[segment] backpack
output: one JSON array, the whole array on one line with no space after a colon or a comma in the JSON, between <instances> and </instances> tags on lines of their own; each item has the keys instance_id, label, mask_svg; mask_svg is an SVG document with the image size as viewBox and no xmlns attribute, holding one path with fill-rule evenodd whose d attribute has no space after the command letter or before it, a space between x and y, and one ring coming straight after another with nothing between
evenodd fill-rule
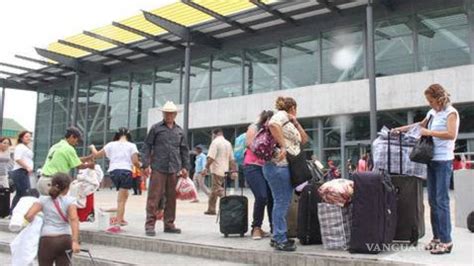
<instances>
[{"instance_id":1,"label":"backpack","mask_svg":"<svg viewBox=\"0 0 474 266\"><path fill-rule=\"evenodd\" d=\"M273 137L267 124L266 124L261 127L261 128L257 133L252 143L250 148L257 158L267 161L271 160L273 155L274 149L276 148L277 144L276 140Z\"/></svg>"},{"instance_id":2,"label":"backpack","mask_svg":"<svg viewBox=\"0 0 474 266\"><path fill-rule=\"evenodd\" d=\"M236 164L241 165L242 165L244 160L246 147L246 133L241 133L235 140L234 149L233 151Z\"/></svg>"}]
</instances>

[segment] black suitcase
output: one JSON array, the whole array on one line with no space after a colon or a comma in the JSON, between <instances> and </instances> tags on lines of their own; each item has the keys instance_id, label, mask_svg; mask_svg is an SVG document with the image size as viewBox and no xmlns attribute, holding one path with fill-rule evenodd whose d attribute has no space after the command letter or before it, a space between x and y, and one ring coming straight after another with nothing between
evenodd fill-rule
<instances>
[{"instance_id":1,"label":"black suitcase","mask_svg":"<svg viewBox=\"0 0 474 266\"><path fill-rule=\"evenodd\" d=\"M9 216L10 212L10 189L8 188L0 187L0 217L3 218Z\"/></svg>"},{"instance_id":2,"label":"black suitcase","mask_svg":"<svg viewBox=\"0 0 474 266\"><path fill-rule=\"evenodd\" d=\"M318 216L318 203L322 202L322 201L319 195L318 190L321 185L320 183L310 182L303 190L300 196L298 207L297 234L298 240L299 238L301 244L305 245L318 244L322 244L321 233L319 221Z\"/></svg>"},{"instance_id":3,"label":"black suitcase","mask_svg":"<svg viewBox=\"0 0 474 266\"><path fill-rule=\"evenodd\" d=\"M287 236L288 238L292 238L297 237L298 223L298 209L300 197L300 195L293 193L291 201L286 218L287 222Z\"/></svg>"},{"instance_id":4,"label":"black suitcase","mask_svg":"<svg viewBox=\"0 0 474 266\"><path fill-rule=\"evenodd\" d=\"M374 172L356 172L354 175L354 192L352 202L353 207L352 212L353 217L352 222L351 237L349 251L352 253L361 253L376 254L384 250L387 244L391 243L395 235L397 217L396 204L396 192L394 187L387 175Z\"/></svg>"},{"instance_id":5,"label":"black suitcase","mask_svg":"<svg viewBox=\"0 0 474 266\"><path fill-rule=\"evenodd\" d=\"M242 191L241 195L226 195L226 185L224 185L224 197L220 198L219 209L219 219L220 231L226 238L230 234L239 234L242 238L248 230L248 200L243 194L243 188L240 190ZM230 172L226 172L226 176L230 176Z\"/></svg>"},{"instance_id":6,"label":"black suitcase","mask_svg":"<svg viewBox=\"0 0 474 266\"><path fill-rule=\"evenodd\" d=\"M418 240L424 236L425 232L424 207L423 180L414 176L409 176L400 174L396 175L391 174L391 162L390 141L388 144L387 165L390 176L397 193L397 225L394 240L403 241L409 241L411 245L417 246ZM403 164L399 163L399 173L403 173ZM402 152L400 152L400 163L402 160ZM399 135L399 142L401 146L401 135Z\"/></svg>"}]
</instances>

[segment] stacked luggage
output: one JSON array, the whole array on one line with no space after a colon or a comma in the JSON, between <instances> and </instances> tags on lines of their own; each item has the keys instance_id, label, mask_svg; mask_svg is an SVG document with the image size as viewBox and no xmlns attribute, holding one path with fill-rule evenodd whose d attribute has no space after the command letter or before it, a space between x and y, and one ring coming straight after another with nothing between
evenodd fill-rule
<instances>
[{"instance_id":1,"label":"stacked luggage","mask_svg":"<svg viewBox=\"0 0 474 266\"><path fill-rule=\"evenodd\" d=\"M392 145L388 142L387 162L388 172L397 194L397 221L396 232L394 240L405 241L409 241L412 245L417 246L418 240L425 235L424 212L424 207L423 200L424 196L423 191L423 180L415 176L404 175L403 163L402 136L400 133L398 136L398 159L400 163L398 165L398 174L392 174Z\"/></svg>"}]
</instances>

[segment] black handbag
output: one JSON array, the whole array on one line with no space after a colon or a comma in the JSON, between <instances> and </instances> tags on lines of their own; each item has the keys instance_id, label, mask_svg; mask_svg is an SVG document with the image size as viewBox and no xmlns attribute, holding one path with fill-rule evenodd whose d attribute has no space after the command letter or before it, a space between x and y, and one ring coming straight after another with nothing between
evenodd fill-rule
<instances>
[{"instance_id":1,"label":"black handbag","mask_svg":"<svg viewBox=\"0 0 474 266\"><path fill-rule=\"evenodd\" d=\"M430 136L422 136L415 145L411 153L410 154L410 160L414 162L425 164L426 164L430 163L433 157L433 151L434 147L433 138ZM430 115L427 125L429 125L430 122L432 118L432 115Z\"/></svg>"},{"instance_id":2,"label":"black handbag","mask_svg":"<svg viewBox=\"0 0 474 266\"><path fill-rule=\"evenodd\" d=\"M291 155L290 153L287 153L287 158L289 166L291 183L293 187L296 187L301 184L311 179L312 175L311 172L308 167L307 164L305 153L302 149L299 154L295 155Z\"/></svg>"}]
</instances>

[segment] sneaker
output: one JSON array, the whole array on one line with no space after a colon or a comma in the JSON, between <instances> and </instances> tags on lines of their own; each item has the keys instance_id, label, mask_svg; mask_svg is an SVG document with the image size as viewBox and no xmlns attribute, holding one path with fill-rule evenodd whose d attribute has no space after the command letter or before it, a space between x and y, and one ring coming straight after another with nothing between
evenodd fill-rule
<instances>
[{"instance_id":1,"label":"sneaker","mask_svg":"<svg viewBox=\"0 0 474 266\"><path fill-rule=\"evenodd\" d=\"M105 232L109 233L116 234L121 232L122 231L120 227L121 226L111 226L105 230L107 231Z\"/></svg>"},{"instance_id":2,"label":"sneaker","mask_svg":"<svg viewBox=\"0 0 474 266\"><path fill-rule=\"evenodd\" d=\"M181 229L177 228L165 228L164 231L166 233L170 233L179 234L181 233Z\"/></svg>"},{"instance_id":3,"label":"sneaker","mask_svg":"<svg viewBox=\"0 0 474 266\"><path fill-rule=\"evenodd\" d=\"M271 247L275 247L277 244L277 242L272 238L270 241L270 245ZM289 239L286 241L294 244L295 242L295 240L293 239Z\"/></svg>"},{"instance_id":4,"label":"sneaker","mask_svg":"<svg viewBox=\"0 0 474 266\"><path fill-rule=\"evenodd\" d=\"M252 239L255 240L259 240L263 238L263 230L259 227L254 227L252 230Z\"/></svg>"},{"instance_id":5,"label":"sneaker","mask_svg":"<svg viewBox=\"0 0 474 266\"><path fill-rule=\"evenodd\" d=\"M262 233L262 237L270 237L273 235L269 232L267 232L261 229L260 229Z\"/></svg>"},{"instance_id":6,"label":"sneaker","mask_svg":"<svg viewBox=\"0 0 474 266\"><path fill-rule=\"evenodd\" d=\"M297 250L296 249L296 245L294 241L293 242L288 240L285 242L283 242L278 244L274 247L276 250L283 251L289 251L289 252Z\"/></svg>"},{"instance_id":7,"label":"sneaker","mask_svg":"<svg viewBox=\"0 0 474 266\"><path fill-rule=\"evenodd\" d=\"M152 229L147 229L145 232L146 236L156 236L156 232Z\"/></svg>"}]
</instances>

